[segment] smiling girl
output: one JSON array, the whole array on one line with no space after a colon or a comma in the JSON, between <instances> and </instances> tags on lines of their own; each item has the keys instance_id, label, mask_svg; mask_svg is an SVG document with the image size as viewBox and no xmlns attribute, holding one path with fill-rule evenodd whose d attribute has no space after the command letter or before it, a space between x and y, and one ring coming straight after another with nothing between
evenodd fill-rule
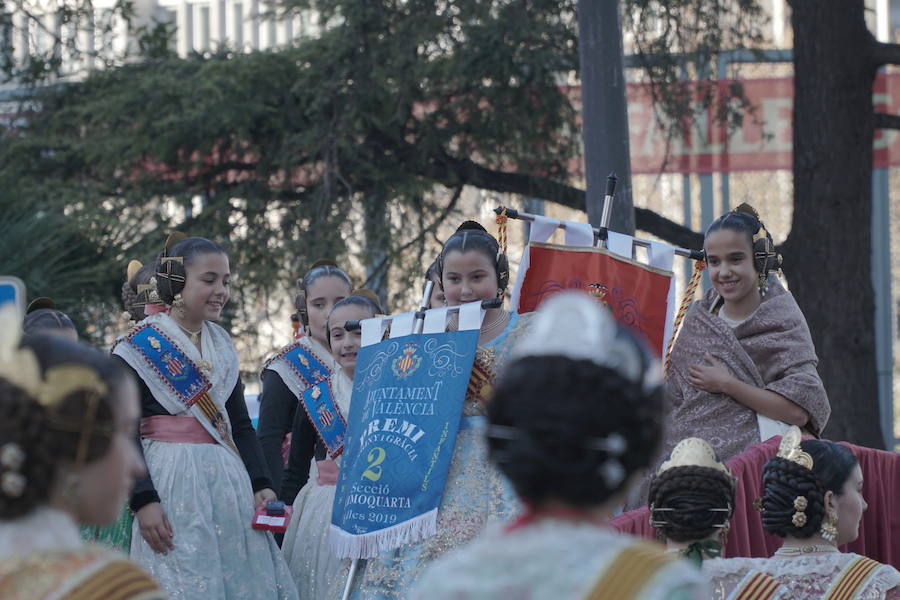
<instances>
[{"instance_id":1,"label":"smiling girl","mask_svg":"<svg viewBox=\"0 0 900 600\"><path fill-rule=\"evenodd\" d=\"M276 497L244 401L237 356L228 332L215 324L228 300L231 274L227 255L219 245L202 238L187 238L167 246L157 263L157 285L160 298L171 308L170 312L149 316L116 343L113 352L138 378L142 408L140 431L141 445L149 473L133 489L131 504L136 516L130 555L160 581L173 599L202 597L228 599L276 598L289 600L298 596L272 534L250 529L254 510Z\"/></svg>"},{"instance_id":2,"label":"smiling girl","mask_svg":"<svg viewBox=\"0 0 900 600\"><path fill-rule=\"evenodd\" d=\"M437 535L418 543L405 545L365 562L354 577L352 598L366 599L407 598L424 570L437 558L477 536L489 522L510 518L519 509L513 490L495 467L489 463L485 435L487 409L497 374L507 359L512 345L527 329L531 314L521 316L502 307L486 309L451 463L438 513ZM476 222L467 221L447 240L438 259L438 271L447 306L457 306L470 302L503 298L509 279L508 261L497 240ZM330 597L339 598L343 587L339 586Z\"/></svg>"},{"instance_id":3,"label":"smiling girl","mask_svg":"<svg viewBox=\"0 0 900 600\"><path fill-rule=\"evenodd\" d=\"M831 414L828 398L816 369L817 359L806 321L793 297L771 273L781 267L773 242L754 209L745 204L715 220L706 231L704 247L713 289L690 307L672 353L667 378L668 425L663 450L667 454L678 440L688 437L699 437L708 441L723 461L741 452L749 445L783 433L792 424L819 435Z\"/></svg>"},{"instance_id":4,"label":"smiling girl","mask_svg":"<svg viewBox=\"0 0 900 600\"><path fill-rule=\"evenodd\" d=\"M291 431L299 401L307 388L330 375L337 366L328 346L325 323L335 304L350 295L352 285L348 275L330 259L319 259L298 282L299 292L296 298L295 305L306 334L283 348L264 365L261 376L262 388L258 430L257 434L276 490L281 490L287 454L290 447ZM305 480L307 473L297 476ZM293 500L280 495L289 503Z\"/></svg>"},{"instance_id":5,"label":"smiling girl","mask_svg":"<svg viewBox=\"0 0 900 600\"><path fill-rule=\"evenodd\" d=\"M382 312L377 303L377 295L367 290L358 290L335 304L325 324L327 334L326 339L337 367L328 379L309 388L300 398L304 410L297 410L294 421L290 458L281 497L287 502L293 502L293 519L284 539L284 553L301 598L323 598L336 579L341 563L333 554L329 542L329 529L342 449L343 426L337 431L331 428L335 422L345 423L349 415L353 377L361 341L359 328L349 331L345 327L346 323L373 317ZM322 418L327 411L331 418Z\"/></svg>"}]
</instances>

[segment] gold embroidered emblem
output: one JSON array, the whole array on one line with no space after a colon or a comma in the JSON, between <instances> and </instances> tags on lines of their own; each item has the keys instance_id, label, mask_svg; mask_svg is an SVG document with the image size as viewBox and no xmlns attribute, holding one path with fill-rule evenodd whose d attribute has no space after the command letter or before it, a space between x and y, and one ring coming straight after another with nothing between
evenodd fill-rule
<instances>
[{"instance_id":1,"label":"gold embroidered emblem","mask_svg":"<svg viewBox=\"0 0 900 600\"><path fill-rule=\"evenodd\" d=\"M300 362L303 366L308 368L309 367L309 363L307 359L304 354L299 354L298 358Z\"/></svg>"},{"instance_id":2,"label":"gold embroidered emblem","mask_svg":"<svg viewBox=\"0 0 900 600\"><path fill-rule=\"evenodd\" d=\"M152 336L148 336L148 342L150 343L151 347L157 351L161 351L161 345L158 339Z\"/></svg>"},{"instance_id":3,"label":"gold embroidered emblem","mask_svg":"<svg viewBox=\"0 0 900 600\"><path fill-rule=\"evenodd\" d=\"M312 398L315 400L319 398L321 394L321 390L319 386L315 386L312 391L311 394Z\"/></svg>"}]
</instances>

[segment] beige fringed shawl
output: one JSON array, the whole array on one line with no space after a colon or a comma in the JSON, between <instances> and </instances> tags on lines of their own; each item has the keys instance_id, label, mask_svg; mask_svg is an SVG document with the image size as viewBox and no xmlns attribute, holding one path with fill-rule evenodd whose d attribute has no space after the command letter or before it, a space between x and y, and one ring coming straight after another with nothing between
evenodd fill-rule
<instances>
[{"instance_id":1,"label":"beige fringed shawl","mask_svg":"<svg viewBox=\"0 0 900 600\"><path fill-rule=\"evenodd\" d=\"M700 437L712 444L722 460L732 457L760 439L757 413L726 395L709 393L689 385L687 378L690 366L702 363L706 352L727 365L735 377L749 384L775 392L804 408L811 416L806 428L818 436L831 414L828 398L816 369L817 358L806 321L793 296L772 276L769 288L756 312L748 319L733 328L710 310L718 295L712 290L690 307L672 353L666 381L666 412L663 456L681 439L692 436Z\"/></svg>"}]
</instances>

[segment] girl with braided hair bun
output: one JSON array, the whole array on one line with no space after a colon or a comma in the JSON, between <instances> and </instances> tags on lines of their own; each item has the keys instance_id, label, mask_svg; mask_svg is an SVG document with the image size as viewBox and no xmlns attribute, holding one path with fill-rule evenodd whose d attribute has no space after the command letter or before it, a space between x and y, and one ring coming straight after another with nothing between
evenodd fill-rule
<instances>
[{"instance_id":1,"label":"girl with braided hair bun","mask_svg":"<svg viewBox=\"0 0 900 600\"><path fill-rule=\"evenodd\" d=\"M21 341L14 309L0 309L0 599L56 598L62 600L160 600L166 595L144 570L104 546L82 543L77 524L106 525L114 521L134 481L145 472L133 440L139 414L136 384L108 358L86 345L45 334L31 335Z\"/></svg>"},{"instance_id":2,"label":"girl with braided hair bun","mask_svg":"<svg viewBox=\"0 0 900 600\"><path fill-rule=\"evenodd\" d=\"M661 381L658 363L628 330L617 324L596 298L581 292L563 292L546 301L536 313L529 330L511 352L511 361L500 376L490 405L487 435L491 459L509 480L526 509L516 521L491 525L480 537L435 562L419 582L412 597L433 600L464 598L533 600L544 599L674 599L700 597L701 573L675 554L667 554L660 546L617 533L605 524L631 479L650 464L660 438Z\"/></svg>"},{"instance_id":3,"label":"girl with braided hair bun","mask_svg":"<svg viewBox=\"0 0 900 600\"><path fill-rule=\"evenodd\" d=\"M371 318L383 312L374 291L355 290L335 304L325 322L326 339L336 367L327 379L318 382L303 392L293 423L290 458L280 496L287 502L293 504L293 517L284 538L283 551L301 598L324 598L330 586L337 584L341 561L333 555L329 541L329 528L343 450L343 430L337 432L332 429L334 422L344 423L349 415L356 360L361 344L361 332L359 328L347 330L346 323Z\"/></svg>"},{"instance_id":4,"label":"girl with braided hair bun","mask_svg":"<svg viewBox=\"0 0 900 600\"><path fill-rule=\"evenodd\" d=\"M712 289L689 308L671 355L666 377L667 428L663 445L663 456L680 440L694 435L708 441L722 460L727 460L753 444L781 434L791 425L797 425L816 435L821 434L830 414L830 407L824 387L816 369L817 357L806 321L793 297L773 275L782 265L771 236L752 207L744 204L715 220L706 231L704 247Z\"/></svg>"},{"instance_id":5,"label":"girl with braided hair bun","mask_svg":"<svg viewBox=\"0 0 900 600\"><path fill-rule=\"evenodd\" d=\"M799 600L828 599L867 600L900 598L900 573L895 568L854 553L841 553L837 547L857 539L862 514L868 506L862 496L863 474L853 452L840 444L816 440L801 441L800 429L792 426L782 438L777 455L766 462L763 472L763 495L758 503L764 530L785 540L783 546L769 559L736 558L711 560L704 563L704 571L712 577L715 589L721 598L752 570L762 571L775 578L789 591L789 598Z\"/></svg>"},{"instance_id":6,"label":"girl with braided hair bun","mask_svg":"<svg viewBox=\"0 0 900 600\"><path fill-rule=\"evenodd\" d=\"M711 446L704 439L688 438L679 442L651 479L648 501L651 525L657 532L657 536L666 543L667 551L680 553L696 563L698 567L705 565L707 560L721 557L735 505L735 480L724 463L719 460ZM745 575L726 598L732 600L742 599L746 589L758 595L750 596L759 600L788 599L787 592L773 577L753 569Z\"/></svg>"},{"instance_id":7,"label":"girl with braided hair bun","mask_svg":"<svg viewBox=\"0 0 900 600\"><path fill-rule=\"evenodd\" d=\"M231 275L228 257L223 248L208 239L172 234L156 262L154 282L157 294L170 310L149 316L116 341L112 351L115 359L136 376L141 398L140 446L149 472L133 487L130 505L135 514L130 555L160 581L173 600L192 600L200 597L227 600L296 600L297 593L284 559L271 533L251 528L255 512L277 498L245 403L237 353L229 333L217 323L229 298Z\"/></svg>"}]
</instances>

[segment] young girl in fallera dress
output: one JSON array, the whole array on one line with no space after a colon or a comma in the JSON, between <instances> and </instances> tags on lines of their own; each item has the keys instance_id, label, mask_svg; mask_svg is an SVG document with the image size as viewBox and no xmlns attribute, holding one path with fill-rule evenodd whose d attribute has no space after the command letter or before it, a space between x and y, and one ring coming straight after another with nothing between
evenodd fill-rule
<instances>
[{"instance_id":1,"label":"young girl in fallera dress","mask_svg":"<svg viewBox=\"0 0 900 600\"><path fill-rule=\"evenodd\" d=\"M254 511L276 496L245 406L236 353L228 333L216 324L228 299L231 274L227 255L219 245L202 238L187 238L167 246L157 263L156 283L161 300L171 307L170 312L149 316L114 346L113 354L137 376L142 404L141 445L149 474L134 487L130 505L136 514L131 551L132 558L150 571L164 586L172 598L263 599L297 599L297 592L280 552L271 534L250 528Z\"/></svg>"},{"instance_id":2,"label":"young girl in fallera dress","mask_svg":"<svg viewBox=\"0 0 900 600\"><path fill-rule=\"evenodd\" d=\"M276 490L281 491L290 446L292 427L302 394L308 387L329 376L337 366L328 347L325 322L335 304L351 294L350 277L331 260L321 258L298 282L299 290L295 304L306 334L284 347L264 365L261 376L262 387L257 435ZM279 493L280 498L290 505L294 498Z\"/></svg>"},{"instance_id":3,"label":"young girl in fallera dress","mask_svg":"<svg viewBox=\"0 0 900 600\"><path fill-rule=\"evenodd\" d=\"M327 379L316 384L302 395L302 407L295 412L290 458L281 496L293 505L293 519L284 539L283 549L301 598L323 598L338 577L341 561L334 556L329 541L329 532L334 499L341 461L342 447L332 447L329 440L321 436L309 415L314 414L323 398L332 397L337 413L332 418L346 421L349 415L355 366L361 342L360 329L349 331L345 329L345 323L373 317L382 312L377 303L377 297L367 290L360 290L337 302L327 320L327 342L338 367Z\"/></svg>"}]
</instances>

